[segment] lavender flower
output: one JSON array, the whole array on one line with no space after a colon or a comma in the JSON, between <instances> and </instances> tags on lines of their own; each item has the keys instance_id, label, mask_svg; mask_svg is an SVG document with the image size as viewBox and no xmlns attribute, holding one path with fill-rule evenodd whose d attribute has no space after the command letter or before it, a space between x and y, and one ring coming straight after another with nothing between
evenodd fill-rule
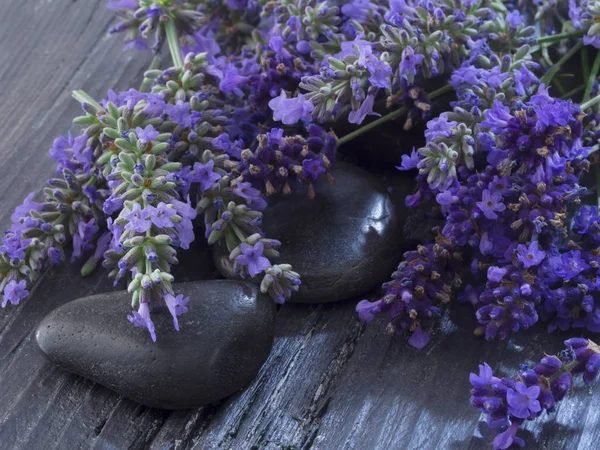
<instances>
[{"instance_id":1,"label":"lavender flower","mask_svg":"<svg viewBox=\"0 0 600 450\"><path fill-rule=\"evenodd\" d=\"M267 268L271 266L271 264L269 260L263 256L264 247L261 242L257 242L254 246L244 243L241 244L241 255L238 255L235 259L236 263L245 267L252 278Z\"/></svg>"},{"instance_id":2,"label":"lavender flower","mask_svg":"<svg viewBox=\"0 0 600 450\"><path fill-rule=\"evenodd\" d=\"M488 189L484 189L482 193L482 200L476 203L476 204L485 216L486 218L491 219L497 219L498 217L497 212L501 212L505 210L506 206L502 202L502 196L500 193L496 193L492 194Z\"/></svg>"},{"instance_id":3,"label":"lavender flower","mask_svg":"<svg viewBox=\"0 0 600 450\"><path fill-rule=\"evenodd\" d=\"M137 327L146 328L150 334L153 341L156 342L156 338L155 327L153 322L150 317L150 311L148 303L140 303L138 311L132 311L132 314L127 317L130 322Z\"/></svg>"},{"instance_id":4,"label":"lavender flower","mask_svg":"<svg viewBox=\"0 0 600 450\"><path fill-rule=\"evenodd\" d=\"M9 301L12 305L17 305L21 299L25 298L30 292L26 289L26 281L21 279L18 283L16 280L12 280L6 284L4 288L3 295L2 307L4 308Z\"/></svg>"},{"instance_id":5,"label":"lavender flower","mask_svg":"<svg viewBox=\"0 0 600 450\"><path fill-rule=\"evenodd\" d=\"M471 405L479 409L487 418L487 423L490 427L506 431L497 435L494 441L494 449L505 449L515 443L522 447L525 442L516 435L519 426L526 420L534 420L545 411L551 413L556 403L562 400L571 388L574 375L581 372L586 383L592 382L600 369L600 364L595 364L595 360L600 361L600 350L596 344L583 338L576 338L565 341L567 348L555 356L546 356L532 369L523 364L516 379L494 377L490 366L486 363L479 366L479 374L471 373L470 380L473 387L470 400Z\"/></svg>"},{"instance_id":6,"label":"lavender flower","mask_svg":"<svg viewBox=\"0 0 600 450\"><path fill-rule=\"evenodd\" d=\"M539 265L542 262L546 255L544 251L539 249L538 241L533 241L527 247L523 244L519 244L517 248L517 258L522 262L524 267L528 268Z\"/></svg>"},{"instance_id":7,"label":"lavender flower","mask_svg":"<svg viewBox=\"0 0 600 450\"><path fill-rule=\"evenodd\" d=\"M297 97L288 99L284 91L281 91L280 96L273 99L269 102L269 106L273 111L273 119L288 125L296 124L299 120L303 120L307 121L311 119L311 113L315 107L311 103L306 100L301 93Z\"/></svg>"}]
</instances>

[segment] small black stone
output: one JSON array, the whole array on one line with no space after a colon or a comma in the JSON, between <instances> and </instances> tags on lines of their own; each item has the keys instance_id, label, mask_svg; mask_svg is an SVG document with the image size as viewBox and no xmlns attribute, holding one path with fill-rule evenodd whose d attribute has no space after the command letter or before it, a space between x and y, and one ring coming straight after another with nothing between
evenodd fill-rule
<instances>
[{"instance_id":1,"label":"small black stone","mask_svg":"<svg viewBox=\"0 0 600 450\"><path fill-rule=\"evenodd\" d=\"M126 397L148 406L169 409L193 408L217 401L238 391L252 380L270 353L274 337L275 306L273 301L260 293L255 285L238 281L214 280L183 283L174 286L176 292L190 297L189 311L179 317L180 331L174 330L172 318L168 311L153 313L152 318L156 327L157 343L152 342L147 330L135 327L125 318L131 311L129 294L123 291L96 295L79 299L64 305L48 315L39 325L36 334L38 345L47 357L60 367L92 380Z\"/></svg>"},{"instance_id":2,"label":"small black stone","mask_svg":"<svg viewBox=\"0 0 600 450\"><path fill-rule=\"evenodd\" d=\"M401 258L402 228L393 204L385 188L378 178L359 168L345 163L339 163L334 171L335 181L331 186L325 179L315 185L316 196L311 201L301 187L289 196L271 198L263 220L265 236L282 241L281 255L276 262L292 264L294 270L301 275L302 281L299 292L292 295L291 302L306 303L322 303L338 301L365 293L388 278ZM215 246L215 265L226 278L236 278L225 247Z\"/></svg>"}]
</instances>

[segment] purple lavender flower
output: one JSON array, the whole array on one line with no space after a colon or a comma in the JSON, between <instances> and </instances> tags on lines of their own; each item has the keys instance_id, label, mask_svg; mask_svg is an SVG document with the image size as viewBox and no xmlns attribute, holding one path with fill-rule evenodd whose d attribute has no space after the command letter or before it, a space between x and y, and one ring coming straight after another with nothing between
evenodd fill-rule
<instances>
[{"instance_id":1,"label":"purple lavender flower","mask_svg":"<svg viewBox=\"0 0 600 450\"><path fill-rule=\"evenodd\" d=\"M180 294L175 297L169 293L164 296L164 300L173 318L174 327L178 332L179 330L178 316L189 311L187 305L189 302L189 297L184 298L182 294Z\"/></svg>"},{"instance_id":2,"label":"purple lavender flower","mask_svg":"<svg viewBox=\"0 0 600 450\"><path fill-rule=\"evenodd\" d=\"M219 88L223 93L230 94L234 94L239 97L243 97L244 93L241 88L248 83L249 79L248 77L239 75L237 68L230 68L225 71L224 77L220 83Z\"/></svg>"},{"instance_id":3,"label":"purple lavender flower","mask_svg":"<svg viewBox=\"0 0 600 450\"><path fill-rule=\"evenodd\" d=\"M152 125L148 125L143 129L139 127L136 127L136 134L141 143L145 144L154 140L160 134Z\"/></svg>"},{"instance_id":4,"label":"purple lavender flower","mask_svg":"<svg viewBox=\"0 0 600 450\"><path fill-rule=\"evenodd\" d=\"M391 280L383 285L386 292L383 298L375 302L361 301L357 306L357 311L362 320L369 321L378 313L387 312L390 319L389 329L399 334L405 334L410 345L417 348L423 348L428 342L430 337L428 333L423 330L424 323L440 315L439 304L450 301L450 281L455 274L452 258L458 257L458 253L450 252L451 247L447 241L441 241L420 246L417 250L405 253L404 260L398 267Z\"/></svg>"},{"instance_id":5,"label":"purple lavender flower","mask_svg":"<svg viewBox=\"0 0 600 450\"><path fill-rule=\"evenodd\" d=\"M148 93L145 99L147 103L143 110L145 114L147 114L151 117L158 117L164 113L166 105L161 95L153 93Z\"/></svg>"},{"instance_id":6,"label":"purple lavender flower","mask_svg":"<svg viewBox=\"0 0 600 450\"><path fill-rule=\"evenodd\" d=\"M489 364L485 363L479 366L479 374L471 373L469 379L472 385L477 388L482 388L487 385L499 383L500 379L493 376L493 372Z\"/></svg>"},{"instance_id":7,"label":"purple lavender flower","mask_svg":"<svg viewBox=\"0 0 600 450\"><path fill-rule=\"evenodd\" d=\"M65 167L71 170L74 170L78 168L77 162L85 163L89 163L90 151L85 149L88 138L86 133L74 138L69 130L67 138L59 136L54 140L53 145L49 152L51 158L58 162L57 174L60 174Z\"/></svg>"},{"instance_id":8,"label":"purple lavender flower","mask_svg":"<svg viewBox=\"0 0 600 450\"><path fill-rule=\"evenodd\" d=\"M525 18L521 15L519 11L515 10L514 10L510 12L506 15L507 24L508 23L512 28L516 29L520 25L524 23L525 22Z\"/></svg>"},{"instance_id":9,"label":"purple lavender flower","mask_svg":"<svg viewBox=\"0 0 600 450\"><path fill-rule=\"evenodd\" d=\"M34 192L30 192L25 199L22 205L17 206L11 216L11 221L15 224L19 222L23 218L29 215L32 211L41 211L42 205L32 200L34 196Z\"/></svg>"},{"instance_id":10,"label":"purple lavender flower","mask_svg":"<svg viewBox=\"0 0 600 450\"><path fill-rule=\"evenodd\" d=\"M187 218L183 218L183 220L179 223L174 226L175 230L177 234L178 242L178 246L185 250L189 249L190 245L194 240L195 236L191 219Z\"/></svg>"},{"instance_id":11,"label":"purple lavender flower","mask_svg":"<svg viewBox=\"0 0 600 450\"><path fill-rule=\"evenodd\" d=\"M523 382L517 382L514 389L507 389L507 395L508 409L510 414L518 418L525 419L541 411L540 403L537 399L540 394L540 390L539 386L535 386L527 387Z\"/></svg>"},{"instance_id":12,"label":"purple lavender flower","mask_svg":"<svg viewBox=\"0 0 600 450\"><path fill-rule=\"evenodd\" d=\"M221 175L213 171L214 165L214 160L210 159L206 164L203 164L198 162L194 163L193 170L190 174L188 178L189 182L196 182L200 183L200 187L202 192L204 192L213 186L213 184L221 178Z\"/></svg>"},{"instance_id":13,"label":"purple lavender flower","mask_svg":"<svg viewBox=\"0 0 600 450\"><path fill-rule=\"evenodd\" d=\"M122 208L123 204L123 200L117 197L109 197L104 201L103 208L104 214L111 215L118 211Z\"/></svg>"},{"instance_id":14,"label":"purple lavender flower","mask_svg":"<svg viewBox=\"0 0 600 450\"><path fill-rule=\"evenodd\" d=\"M157 227L168 228L175 226L171 218L176 214L176 210L173 208L169 208L164 202L160 202L156 207L148 206L147 210L152 223Z\"/></svg>"},{"instance_id":15,"label":"purple lavender flower","mask_svg":"<svg viewBox=\"0 0 600 450\"><path fill-rule=\"evenodd\" d=\"M262 242L258 242L252 246L246 243L242 243L240 247L242 254L236 257L236 262L241 265L246 267L252 278L272 265L267 258L263 256L264 246Z\"/></svg>"},{"instance_id":16,"label":"purple lavender flower","mask_svg":"<svg viewBox=\"0 0 600 450\"><path fill-rule=\"evenodd\" d=\"M261 192L257 189L253 188L250 182L244 182L240 183L237 183L233 190L234 194L244 199L250 205L259 210L266 208L266 202L263 198Z\"/></svg>"},{"instance_id":17,"label":"purple lavender flower","mask_svg":"<svg viewBox=\"0 0 600 450\"><path fill-rule=\"evenodd\" d=\"M60 264L63 260L63 253L57 248L53 247L49 247L47 251L48 257L49 260L52 265L56 265Z\"/></svg>"},{"instance_id":18,"label":"purple lavender flower","mask_svg":"<svg viewBox=\"0 0 600 450\"><path fill-rule=\"evenodd\" d=\"M313 159L307 159L302 162L303 173L309 178L313 180L317 180L321 174L325 173L326 171L322 158L315 158Z\"/></svg>"},{"instance_id":19,"label":"purple lavender flower","mask_svg":"<svg viewBox=\"0 0 600 450\"><path fill-rule=\"evenodd\" d=\"M420 350L424 348L428 343L430 339L430 334L426 332L419 327L412 332L408 340L408 344Z\"/></svg>"},{"instance_id":20,"label":"purple lavender flower","mask_svg":"<svg viewBox=\"0 0 600 450\"><path fill-rule=\"evenodd\" d=\"M530 243L528 247L523 244L519 244L517 248L517 258L522 262L524 267L528 268L539 265L542 262L546 255L545 251L539 249L539 245L537 240Z\"/></svg>"},{"instance_id":21,"label":"purple lavender flower","mask_svg":"<svg viewBox=\"0 0 600 450\"><path fill-rule=\"evenodd\" d=\"M132 314L127 316L128 320L137 327L147 328L150 334L153 341L156 342L156 338L155 327L153 322L150 317L150 311L149 306L147 302L140 302L139 306L138 311L132 311Z\"/></svg>"},{"instance_id":22,"label":"purple lavender flower","mask_svg":"<svg viewBox=\"0 0 600 450\"><path fill-rule=\"evenodd\" d=\"M480 375L470 373L470 380L473 387L471 391L470 404L485 414L489 427L506 430L497 435L494 441L494 449L507 449L514 443L520 446L524 445L523 440L515 435L518 429L525 419L534 420L544 412L551 412L557 402L562 400L573 384L573 374L582 373L585 384L594 380L600 368L600 364L596 365L594 359L600 360L600 347L584 338L573 338L564 342L567 348L555 356L546 356L532 370L526 365L522 365L519 374L515 379L494 377L488 364L480 365ZM592 360L592 371L586 371Z\"/></svg>"},{"instance_id":23,"label":"purple lavender flower","mask_svg":"<svg viewBox=\"0 0 600 450\"><path fill-rule=\"evenodd\" d=\"M417 168L420 159L418 151L413 147L412 151L410 155L403 154L401 157L401 166L396 166L397 169L403 171L411 170Z\"/></svg>"},{"instance_id":24,"label":"purple lavender flower","mask_svg":"<svg viewBox=\"0 0 600 450\"><path fill-rule=\"evenodd\" d=\"M524 440L516 436L519 425L518 423L514 423L509 426L507 430L502 433L498 434L494 440L494 450L503 450L507 449L512 446L513 443L518 445L520 447L524 447L525 443Z\"/></svg>"},{"instance_id":25,"label":"purple lavender flower","mask_svg":"<svg viewBox=\"0 0 600 450\"><path fill-rule=\"evenodd\" d=\"M449 121L447 113L443 113L438 117L433 119L427 122L427 129L425 132L425 137L427 142L439 137L442 138L449 138L452 134L452 130L458 123L455 121Z\"/></svg>"},{"instance_id":26,"label":"purple lavender flower","mask_svg":"<svg viewBox=\"0 0 600 450\"><path fill-rule=\"evenodd\" d=\"M26 289L26 281L21 279L18 283L16 280L10 280L6 285L4 289L3 295L2 308L4 308L7 304L9 302L14 305L17 305L21 299L25 298L30 292Z\"/></svg>"},{"instance_id":27,"label":"purple lavender flower","mask_svg":"<svg viewBox=\"0 0 600 450\"><path fill-rule=\"evenodd\" d=\"M416 54L411 46L407 46L403 51L401 61L399 66L401 75L404 79L409 79L417 73L416 67L421 64L425 56L421 54Z\"/></svg>"},{"instance_id":28,"label":"purple lavender flower","mask_svg":"<svg viewBox=\"0 0 600 450\"><path fill-rule=\"evenodd\" d=\"M526 65L523 64L520 69L513 70L513 75L515 82L515 86L517 94L523 96L527 94L527 90L534 84L539 83L539 80L532 71L528 69Z\"/></svg>"},{"instance_id":29,"label":"purple lavender flower","mask_svg":"<svg viewBox=\"0 0 600 450\"><path fill-rule=\"evenodd\" d=\"M499 283L507 273L509 271L505 268L502 268L494 266L492 266L488 268L487 276L488 280L495 283Z\"/></svg>"},{"instance_id":30,"label":"purple lavender flower","mask_svg":"<svg viewBox=\"0 0 600 450\"><path fill-rule=\"evenodd\" d=\"M150 219L150 212L146 209L142 209L140 203L133 203L132 208L130 209L125 208L122 213L123 218L124 218L129 222L125 225L125 229L135 231L139 233L143 233L147 231L151 227L152 223Z\"/></svg>"},{"instance_id":31,"label":"purple lavender flower","mask_svg":"<svg viewBox=\"0 0 600 450\"><path fill-rule=\"evenodd\" d=\"M185 128L190 127L191 125L191 121L190 106L189 102L179 102L175 105L167 104L165 107L165 111L167 115L169 115L171 121L176 123Z\"/></svg>"},{"instance_id":32,"label":"purple lavender flower","mask_svg":"<svg viewBox=\"0 0 600 450\"><path fill-rule=\"evenodd\" d=\"M482 193L482 200L476 203L476 204L485 216L486 218L494 220L498 218L497 212L501 212L505 210L506 206L502 202L502 195L499 193L491 193L488 189L484 189Z\"/></svg>"},{"instance_id":33,"label":"purple lavender flower","mask_svg":"<svg viewBox=\"0 0 600 450\"><path fill-rule=\"evenodd\" d=\"M95 235L99 228L95 223L95 219L91 218L88 222L80 221L77 226L77 232L73 234L72 238L73 240L73 251L71 261L73 261L81 256L84 252L93 248L92 242Z\"/></svg>"},{"instance_id":34,"label":"purple lavender flower","mask_svg":"<svg viewBox=\"0 0 600 450\"><path fill-rule=\"evenodd\" d=\"M355 124L361 124L367 115L373 115L380 116L380 114L373 112L373 108L375 99L375 94L374 93L366 95L367 96L361 105L358 110L349 112L348 121Z\"/></svg>"},{"instance_id":35,"label":"purple lavender flower","mask_svg":"<svg viewBox=\"0 0 600 450\"><path fill-rule=\"evenodd\" d=\"M377 313L381 312L384 308L384 300L379 300L375 302L371 302L367 300L361 300L356 307L356 311L358 314L360 319L368 323L372 321Z\"/></svg>"},{"instance_id":36,"label":"purple lavender flower","mask_svg":"<svg viewBox=\"0 0 600 450\"><path fill-rule=\"evenodd\" d=\"M552 261L555 262L554 269L556 275L565 280L569 280L575 277L583 271L587 270L589 266L583 258L580 250L574 250L552 258Z\"/></svg>"},{"instance_id":37,"label":"purple lavender flower","mask_svg":"<svg viewBox=\"0 0 600 450\"><path fill-rule=\"evenodd\" d=\"M288 125L296 124L300 120L305 120L307 121L311 119L311 113L314 108L313 104L309 101L301 94L294 98L287 98L285 92L282 90L279 96L272 99L268 104L273 112L273 119Z\"/></svg>"},{"instance_id":38,"label":"purple lavender flower","mask_svg":"<svg viewBox=\"0 0 600 450\"><path fill-rule=\"evenodd\" d=\"M368 20L369 14L371 10L376 9L376 5L369 0L354 0L350 2L345 4L341 8L341 12L348 17L357 20L362 23Z\"/></svg>"}]
</instances>

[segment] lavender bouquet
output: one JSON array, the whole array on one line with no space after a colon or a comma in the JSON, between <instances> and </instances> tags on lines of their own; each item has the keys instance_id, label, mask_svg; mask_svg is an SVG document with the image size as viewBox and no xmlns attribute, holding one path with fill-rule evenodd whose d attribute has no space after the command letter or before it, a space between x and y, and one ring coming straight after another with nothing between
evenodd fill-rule
<instances>
[{"instance_id":1,"label":"lavender bouquet","mask_svg":"<svg viewBox=\"0 0 600 450\"><path fill-rule=\"evenodd\" d=\"M398 257L399 264L378 301L361 300L355 309L362 320L370 321L378 314L388 314L390 332L405 336L412 347L425 348L440 311L456 301L472 305L479 325L474 333L487 339L504 339L543 320L550 332L575 328L594 333L600 332L600 226L598 182L587 174L598 172L600 37L600 3L587 1L359 0L348 2L308 0L230 0L224 1L120 0L107 3L119 18L110 31L125 33L125 47L157 53L139 88L113 93L98 101L82 91L73 92L84 113L73 120L82 132L55 140L49 156L57 162L56 177L48 181L41 203L29 196L15 211L0 248L2 307L22 301L45 268L65 260L65 246L72 244L72 260L87 256L81 274L87 275L101 262L116 283L125 283L133 301L130 321L157 339L151 312L167 308L178 330L178 316L186 312L188 299L177 293L170 267L177 263L177 249L187 249L195 237L193 221L202 216L207 243L225 245L236 274L244 278L261 277L261 290L281 304L300 288L300 276L289 264L275 264L281 243L264 235L260 223L270 195L301 189L314 198L314 182L322 177L333 181L336 152L349 142L392 120L401 121L403 134L426 122L421 148L397 150L398 170L415 172L415 188L405 205L425 211L435 224L433 239ZM493 447L501 449L524 443L515 433L521 424L551 410L572 388L574 375L582 372L585 383L593 381L600 369L600 348L588 339L573 336L556 356L546 356L532 369L523 364L516 378L497 378L485 362L471 378L471 404L485 413L489 425L500 430ZM569 90L568 65L576 57L581 58L578 86ZM168 47L173 66L161 65ZM332 130L353 128L339 137Z\"/></svg>"}]
</instances>

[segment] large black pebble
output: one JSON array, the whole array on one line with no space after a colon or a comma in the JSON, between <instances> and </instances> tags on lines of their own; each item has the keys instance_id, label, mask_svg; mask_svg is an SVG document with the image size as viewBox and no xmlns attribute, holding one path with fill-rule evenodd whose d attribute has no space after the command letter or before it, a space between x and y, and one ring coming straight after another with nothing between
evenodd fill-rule
<instances>
[{"instance_id":1,"label":"large black pebble","mask_svg":"<svg viewBox=\"0 0 600 450\"><path fill-rule=\"evenodd\" d=\"M90 379L122 395L147 406L169 409L193 408L217 401L239 391L253 379L270 353L274 337L275 306L271 299L261 294L255 285L238 281L215 280L175 284L175 292L190 297L189 312L179 316L180 332L174 330L172 318L167 311L154 313L152 317L156 327L157 343L152 342L147 330L135 327L125 318L131 311L129 294L123 291L101 294L75 300L53 311L40 324L36 333L38 345L46 356L59 367Z\"/></svg>"},{"instance_id":2,"label":"large black pebble","mask_svg":"<svg viewBox=\"0 0 600 450\"><path fill-rule=\"evenodd\" d=\"M402 237L401 218L397 217L394 206L384 186L377 177L357 167L340 162L334 171L335 181L331 186L325 179L315 185L316 197L311 201L301 187L289 196L269 199L269 206L264 215L263 228L267 237L282 241L281 255L277 262L288 263L301 275L302 281L299 292L293 295L290 301L301 303L322 303L338 301L363 294L387 279L401 259ZM237 279L225 248L215 246L215 265L226 278Z\"/></svg>"}]
</instances>

